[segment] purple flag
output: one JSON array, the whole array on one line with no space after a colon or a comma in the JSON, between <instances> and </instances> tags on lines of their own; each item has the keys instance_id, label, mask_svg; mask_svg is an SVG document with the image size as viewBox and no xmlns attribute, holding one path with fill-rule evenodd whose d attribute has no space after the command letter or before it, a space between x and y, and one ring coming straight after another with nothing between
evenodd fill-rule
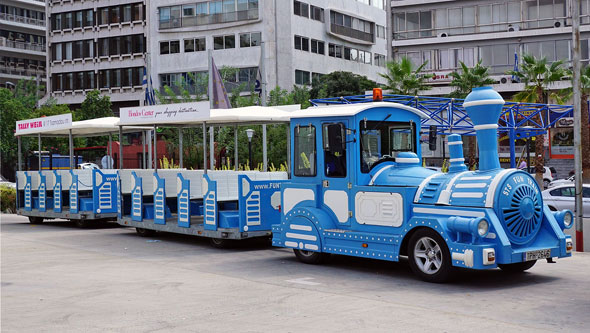
<instances>
[{"instance_id":1,"label":"purple flag","mask_svg":"<svg viewBox=\"0 0 590 333\"><path fill-rule=\"evenodd\" d=\"M209 97L213 100L212 107L214 109L227 109L232 108L225 88L220 74L214 62L213 58L211 58L212 70L212 74L210 79L214 80L211 83L212 91Z\"/></svg>"}]
</instances>

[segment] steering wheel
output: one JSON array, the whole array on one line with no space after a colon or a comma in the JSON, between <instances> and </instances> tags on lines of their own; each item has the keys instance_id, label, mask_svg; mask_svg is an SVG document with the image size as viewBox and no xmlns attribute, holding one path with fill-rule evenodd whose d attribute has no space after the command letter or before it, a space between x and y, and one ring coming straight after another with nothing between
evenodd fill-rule
<instances>
[{"instance_id":1,"label":"steering wheel","mask_svg":"<svg viewBox=\"0 0 590 333\"><path fill-rule=\"evenodd\" d=\"M395 162L395 158L389 155L383 155L379 160L372 164L370 168L369 167L369 172L371 172L374 168L383 163L388 162Z\"/></svg>"}]
</instances>

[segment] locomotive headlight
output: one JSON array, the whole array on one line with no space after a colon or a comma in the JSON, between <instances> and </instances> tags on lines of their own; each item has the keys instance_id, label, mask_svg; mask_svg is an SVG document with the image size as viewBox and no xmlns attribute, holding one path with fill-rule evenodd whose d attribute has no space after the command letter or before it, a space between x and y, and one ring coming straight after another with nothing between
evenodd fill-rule
<instances>
[{"instance_id":1,"label":"locomotive headlight","mask_svg":"<svg viewBox=\"0 0 590 333\"><path fill-rule=\"evenodd\" d=\"M484 237L488 234L489 228L489 223L485 218L481 218L477 225L477 230L478 234L480 237Z\"/></svg>"},{"instance_id":2,"label":"locomotive headlight","mask_svg":"<svg viewBox=\"0 0 590 333\"><path fill-rule=\"evenodd\" d=\"M553 212L555 218L558 223L562 229L569 229L573 226L573 222L574 220L572 211L568 210L564 210L557 212Z\"/></svg>"}]
</instances>

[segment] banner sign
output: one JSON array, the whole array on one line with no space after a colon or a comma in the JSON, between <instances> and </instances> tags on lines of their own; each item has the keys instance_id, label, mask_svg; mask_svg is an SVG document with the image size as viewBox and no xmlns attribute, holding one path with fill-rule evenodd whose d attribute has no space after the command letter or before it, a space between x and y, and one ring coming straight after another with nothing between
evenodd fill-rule
<instances>
[{"instance_id":1,"label":"banner sign","mask_svg":"<svg viewBox=\"0 0 590 333\"><path fill-rule=\"evenodd\" d=\"M66 114L58 115L25 120L19 121L16 122L16 135L36 134L56 130L69 129L72 125L72 116L71 112Z\"/></svg>"},{"instance_id":2,"label":"banner sign","mask_svg":"<svg viewBox=\"0 0 590 333\"><path fill-rule=\"evenodd\" d=\"M196 102L158 105L150 105L134 107L120 108L120 125L140 125L181 124L193 121L198 121L210 119L210 106L209 101L200 101Z\"/></svg>"}]
</instances>

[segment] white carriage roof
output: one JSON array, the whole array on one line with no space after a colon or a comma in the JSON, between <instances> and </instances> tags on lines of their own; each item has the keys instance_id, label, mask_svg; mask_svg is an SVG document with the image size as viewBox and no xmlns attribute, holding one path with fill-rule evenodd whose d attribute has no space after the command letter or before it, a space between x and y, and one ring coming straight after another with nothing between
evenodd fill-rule
<instances>
[{"instance_id":1,"label":"white carriage roof","mask_svg":"<svg viewBox=\"0 0 590 333\"><path fill-rule=\"evenodd\" d=\"M73 136L95 136L106 135L110 133L118 133L119 129L119 117L105 117L99 118L72 122L71 125L66 128L62 128L53 130L42 130L30 132L21 135L24 136L34 136L38 134L51 137L54 136L69 136L70 128ZM123 128L123 132L127 132L126 133L153 129L150 127L129 126Z\"/></svg>"},{"instance_id":2,"label":"white carriage roof","mask_svg":"<svg viewBox=\"0 0 590 333\"><path fill-rule=\"evenodd\" d=\"M291 118L308 118L323 117L346 116L353 116L368 109L379 107L403 109L413 113L424 119L429 117L423 112L415 108L398 103L386 102L372 102L370 103L344 104L345 105L330 105L313 107L293 113Z\"/></svg>"},{"instance_id":3,"label":"white carriage roof","mask_svg":"<svg viewBox=\"0 0 590 333\"><path fill-rule=\"evenodd\" d=\"M207 111L208 115L200 116L196 116L191 119L166 119L156 124L152 124L149 120L138 120L137 122L132 120L122 120L122 124L126 129L127 126L140 125L147 126L152 125L189 127L199 125L204 123L212 125L260 124L269 123L282 123L289 122L291 116L300 110L300 105L288 105L284 106L274 106L270 107L260 106L251 106L238 108L224 109L212 109Z\"/></svg>"}]
</instances>

